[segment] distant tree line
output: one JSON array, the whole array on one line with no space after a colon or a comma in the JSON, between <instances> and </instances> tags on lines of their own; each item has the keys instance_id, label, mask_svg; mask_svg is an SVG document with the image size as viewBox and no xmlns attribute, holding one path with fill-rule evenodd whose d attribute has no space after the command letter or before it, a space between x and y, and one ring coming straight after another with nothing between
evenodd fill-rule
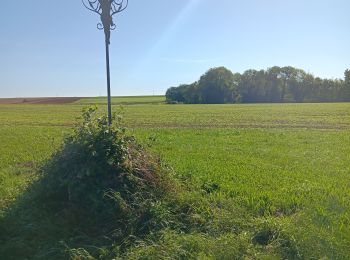
<instances>
[{"instance_id":1,"label":"distant tree line","mask_svg":"<svg viewBox=\"0 0 350 260\"><path fill-rule=\"evenodd\" d=\"M345 79L322 79L304 71L293 67L279 67L275 66L266 70L247 70L243 74L233 73L224 67L212 68L200 77L198 81L188 85L184 84L177 87L172 87L167 90L166 94L166 98L169 103L178 102L184 103L199 104L247 103L282 102L339 102L350 101L350 70L345 70Z\"/></svg>"}]
</instances>

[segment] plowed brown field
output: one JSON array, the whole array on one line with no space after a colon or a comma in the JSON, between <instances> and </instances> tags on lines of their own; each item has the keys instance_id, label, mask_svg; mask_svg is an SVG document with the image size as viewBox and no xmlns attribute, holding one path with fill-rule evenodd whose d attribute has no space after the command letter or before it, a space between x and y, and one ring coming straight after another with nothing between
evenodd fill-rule
<instances>
[{"instance_id":1,"label":"plowed brown field","mask_svg":"<svg viewBox=\"0 0 350 260\"><path fill-rule=\"evenodd\" d=\"M61 104L72 103L77 101L81 99L80 97L48 97L44 98L7 98L1 99L0 97L0 104Z\"/></svg>"}]
</instances>

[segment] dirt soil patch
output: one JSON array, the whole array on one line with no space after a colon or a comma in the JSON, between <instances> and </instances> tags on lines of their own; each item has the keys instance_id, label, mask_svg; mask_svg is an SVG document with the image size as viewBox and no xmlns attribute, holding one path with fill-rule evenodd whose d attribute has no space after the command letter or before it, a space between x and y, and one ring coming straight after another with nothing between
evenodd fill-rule
<instances>
[{"instance_id":1,"label":"dirt soil patch","mask_svg":"<svg viewBox=\"0 0 350 260\"><path fill-rule=\"evenodd\" d=\"M81 97L48 97L44 98L5 98L1 99L0 97L0 104L63 104L72 103L77 101L81 99Z\"/></svg>"}]
</instances>

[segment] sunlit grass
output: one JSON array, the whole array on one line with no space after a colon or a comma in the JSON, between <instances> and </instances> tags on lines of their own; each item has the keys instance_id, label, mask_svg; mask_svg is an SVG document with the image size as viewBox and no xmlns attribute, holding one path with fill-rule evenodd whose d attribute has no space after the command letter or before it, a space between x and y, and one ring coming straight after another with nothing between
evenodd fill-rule
<instances>
[{"instance_id":1,"label":"sunlit grass","mask_svg":"<svg viewBox=\"0 0 350 260\"><path fill-rule=\"evenodd\" d=\"M182 250L193 250L193 256L200 257L200 251L207 256L208 250L215 256L230 257L218 241L228 244L236 256L259 257L282 257L281 249L286 248L282 238L288 235L288 242L294 239L299 258L349 259L350 236L350 103L329 104L256 104L234 105L163 105L160 97L148 99L142 96L140 103L136 105L138 98L127 98L123 111L125 123L140 141L151 146L151 150L174 169L176 176L189 190L184 200L193 202L199 213L192 215L199 227L205 222L203 233L196 231L192 234L175 234L168 230L156 244L145 242L141 247L132 247L128 254L131 258L142 255L175 256ZM101 108L101 114L105 111L104 98L82 100L69 105L0 105L0 207L3 215L29 183L35 179L35 164L44 160L57 148L65 133L69 132L84 105L96 102ZM266 231L278 232L279 245L262 246L254 244L254 237ZM124 99L116 99L118 104Z\"/></svg>"}]
</instances>

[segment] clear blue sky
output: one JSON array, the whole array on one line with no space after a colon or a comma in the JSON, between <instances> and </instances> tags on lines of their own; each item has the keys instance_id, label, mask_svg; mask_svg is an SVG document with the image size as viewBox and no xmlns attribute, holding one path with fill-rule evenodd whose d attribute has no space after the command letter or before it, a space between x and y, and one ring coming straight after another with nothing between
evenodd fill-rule
<instances>
[{"instance_id":1,"label":"clear blue sky","mask_svg":"<svg viewBox=\"0 0 350 260\"><path fill-rule=\"evenodd\" d=\"M350 68L350 0L174 0L130 0L129 8L115 18L118 28L112 33L111 44L112 95L131 95L164 94L167 88L182 83L191 83L211 67L225 66L235 72L243 72L248 68L263 69L276 65L289 65L301 68L318 76L330 78L343 78L343 73L346 68ZM1 2L0 31L0 97L59 96L89 96L106 95L104 43L103 32L95 29L100 17L84 9L80 0L5 0Z\"/></svg>"}]
</instances>

